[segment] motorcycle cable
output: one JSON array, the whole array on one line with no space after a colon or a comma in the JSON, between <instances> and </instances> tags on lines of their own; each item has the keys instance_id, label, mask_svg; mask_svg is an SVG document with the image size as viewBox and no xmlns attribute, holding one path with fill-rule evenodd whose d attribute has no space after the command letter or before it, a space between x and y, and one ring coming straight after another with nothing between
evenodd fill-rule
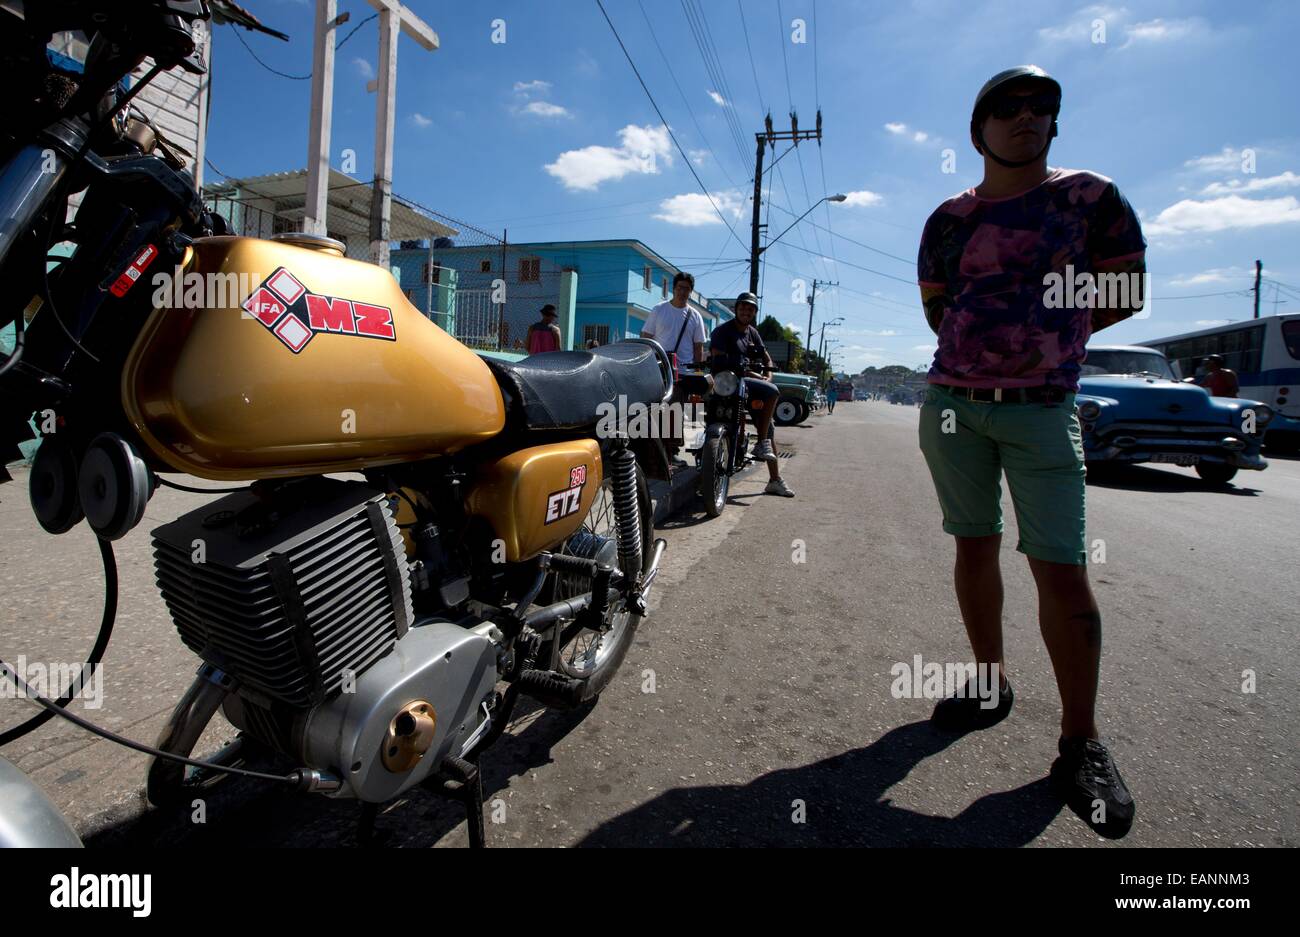
<instances>
[{"instance_id":1,"label":"motorcycle cable","mask_svg":"<svg viewBox=\"0 0 1300 937\"><path fill-rule=\"evenodd\" d=\"M25 312L20 309L14 321L15 336L13 350L6 357L4 361L0 366L0 376L4 375L21 360L25 347Z\"/></svg>"},{"instance_id":2,"label":"motorcycle cable","mask_svg":"<svg viewBox=\"0 0 1300 937\"><path fill-rule=\"evenodd\" d=\"M297 786L303 785L305 772L296 770L288 775L279 775L218 765L164 751L125 737L96 725L56 703L35 692L4 659L0 659L0 675L9 679L32 700L46 708L46 714L49 718L56 714L86 730L107 740L142 753L204 769Z\"/></svg>"},{"instance_id":3,"label":"motorcycle cable","mask_svg":"<svg viewBox=\"0 0 1300 937\"><path fill-rule=\"evenodd\" d=\"M53 320L73 347L87 357L96 364L100 364L100 359L84 347L72 334L60 316L55 305L49 281L49 266L47 261L44 268L42 278L44 289L44 300L49 306L50 313ZM59 212L55 211L52 217L52 222L47 240L54 237L58 221Z\"/></svg>"},{"instance_id":4,"label":"motorcycle cable","mask_svg":"<svg viewBox=\"0 0 1300 937\"><path fill-rule=\"evenodd\" d=\"M61 707L71 702L78 677L85 672L87 667L94 667L100 664L112 634L116 615L118 592L118 574L115 559L110 542L97 537L96 541L99 547L103 564L105 583L104 606L99 632L87 660L77 677L72 677L72 683L60 694L57 705ZM25 736L51 719L57 713L47 709L15 727L0 734L0 747ZM16 670L0 659L0 665L17 678Z\"/></svg>"},{"instance_id":5,"label":"motorcycle cable","mask_svg":"<svg viewBox=\"0 0 1300 937\"><path fill-rule=\"evenodd\" d=\"M191 493L206 494L224 494L241 492L250 490L252 486L244 486L232 488L201 488L189 486L167 480L161 476L155 474L156 479L160 485L177 490Z\"/></svg>"}]
</instances>

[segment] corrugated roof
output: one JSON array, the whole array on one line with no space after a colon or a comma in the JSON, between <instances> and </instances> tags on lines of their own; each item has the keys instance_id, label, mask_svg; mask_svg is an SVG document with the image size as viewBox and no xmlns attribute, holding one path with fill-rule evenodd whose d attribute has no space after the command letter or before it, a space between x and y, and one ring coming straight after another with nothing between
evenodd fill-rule
<instances>
[{"instance_id":1,"label":"corrugated roof","mask_svg":"<svg viewBox=\"0 0 1300 937\"><path fill-rule=\"evenodd\" d=\"M284 217L302 217L305 210L307 183L307 171L303 169L228 180L205 188L205 195L234 198L272 211ZM372 188L371 183L361 182L331 167L329 174L329 188L327 216L342 214L351 226L363 225L362 230L368 230ZM456 236L458 231L409 206L397 197L391 202L390 237L393 241ZM259 199L275 204L262 206L257 205Z\"/></svg>"}]
</instances>

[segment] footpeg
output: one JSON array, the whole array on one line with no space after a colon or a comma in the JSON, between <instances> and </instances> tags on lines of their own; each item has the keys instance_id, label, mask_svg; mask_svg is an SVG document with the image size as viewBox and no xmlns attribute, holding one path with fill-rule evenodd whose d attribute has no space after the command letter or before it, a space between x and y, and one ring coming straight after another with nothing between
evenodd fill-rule
<instances>
[{"instance_id":1,"label":"footpeg","mask_svg":"<svg viewBox=\"0 0 1300 937\"><path fill-rule=\"evenodd\" d=\"M530 669L524 671L515 684L521 692L546 705L564 708L574 708L582 702L583 682L552 671Z\"/></svg>"}]
</instances>

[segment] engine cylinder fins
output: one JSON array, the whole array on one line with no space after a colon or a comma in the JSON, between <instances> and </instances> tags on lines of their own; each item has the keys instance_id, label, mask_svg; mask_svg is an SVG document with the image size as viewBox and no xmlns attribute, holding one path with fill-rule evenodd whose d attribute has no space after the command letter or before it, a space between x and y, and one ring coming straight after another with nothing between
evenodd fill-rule
<instances>
[{"instance_id":1,"label":"engine cylinder fins","mask_svg":"<svg viewBox=\"0 0 1300 937\"><path fill-rule=\"evenodd\" d=\"M622 447L609 458L612 467L611 476L618 541L619 566L629 578L634 578L639 575L642 563L641 524L639 513L635 455L628 448Z\"/></svg>"},{"instance_id":2,"label":"engine cylinder fins","mask_svg":"<svg viewBox=\"0 0 1300 937\"><path fill-rule=\"evenodd\" d=\"M80 504L89 525L102 540L117 540L134 528L142 518L155 484L151 472L129 443L114 433L102 433L93 440L82 457L77 482Z\"/></svg>"},{"instance_id":3,"label":"engine cylinder fins","mask_svg":"<svg viewBox=\"0 0 1300 937\"><path fill-rule=\"evenodd\" d=\"M84 517L78 493L76 458L69 447L56 435L44 437L34 457L29 480L29 494L34 514L44 530L54 534L61 534L76 526Z\"/></svg>"},{"instance_id":4,"label":"engine cylinder fins","mask_svg":"<svg viewBox=\"0 0 1300 937\"><path fill-rule=\"evenodd\" d=\"M416 700L403 707L390 722L385 737L381 759L385 768L394 773L403 773L412 769L425 755L434 741L436 726L436 714L431 704L424 700Z\"/></svg>"}]
</instances>

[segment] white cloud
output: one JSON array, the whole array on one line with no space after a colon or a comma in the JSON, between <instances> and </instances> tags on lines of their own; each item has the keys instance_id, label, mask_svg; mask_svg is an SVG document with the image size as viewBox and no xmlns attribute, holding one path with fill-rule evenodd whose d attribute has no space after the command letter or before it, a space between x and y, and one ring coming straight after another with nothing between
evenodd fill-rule
<instances>
[{"instance_id":1,"label":"white cloud","mask_svg":"<svg viewBox=\"0 0 1300 937\"><path fill-rule=\"evenodd\" d=\"M912 351L917 351L933 353L936 349L937 346L933 344L920 344L912 346Z\"/></svg>"},{"instance_id":2,"label":"white cloud","mask_svg":"<svg viewBox=\"0 0 1300 937\"><path fill-rule=\"evenodd\" d=\"M1167 42L1199 37L1208 34L1209 30L1207 23L1198 16L1187 19L1165 20L1159 18L1144 22L1134 24L1126 30L1127 39L1121 48L1126 48L1138 42Z\"/></svg>"},{"instance_id":3,"label":"white cloud","mask_svg":"<svg viewBox=\"0 0 1300 937\"><path fill-rule=\"evenodd\" d=\"M1232 320L1226 319L1204 319L1200 320L1196 320L1195 325L1203 327L1211 327L1228 324Z\"/></svg>"},{"instance_id":4,"label":"white cloud","mask_svg":"<svg viewBox=\"0 0 1300 937\"><path fill-rule=\"evenodd\" d=\"M522 112L546 118L559 117L572 117L571 113L564 107L543 101L533 101L522 107Z\"/></svg>"},{"instance_id":5,"label":"white cloud","mask_svg":"<svg viewBox=\"0 0 1300 937\"><path fill-rule=\"evenodd\" d=\"M1231 146L1224 146L1220 152L1190 159L1184 162L1184 167L1194 171L1228 172L1241 170L1242 163L1241 151L1234 150Z\"/></svg>"},{"instance_id":6,"label":"white cloud","mask_svg":"<svg viewBox=\"0 0 1300 937\"><path fill-rule=\"evenodd\" d=\"M883 125L884 129L894 136L905 137L916 143L925 143L936 138L931 134L922 130L911 128L906 123L896 122L888 122Z\"/></svg>"},{"instance_id":7,"label":"white cloud","mask_svg":"<svg viewBox=\"0 0 1300 937\"><path fill-rule=\"evenodd\" d=\"M672 166L671 142L666 127L628 125L619 131L620 146L612 147L595 145L563 152L551 163L545 165L546 172L559 179L568 190L594 191L603 182L618 180L630 174L658 174L660 163Z\"/></svg>"},{"instance_id":8,"label":"white cloud","mask_svg":"<svg viewBox=\"0 0 1300 937\"><path fill-rule=\"evenodd\" d=\"M527 82L516 82L513 87L514 91L519 93L528 94L536 92L539 93L547 91L551 88L551 83L543 80L535 80Z\"/></svg>"},{"instance_id":9,"label":"white cloud","mask_svg":"<svg viewBox=\"0 0 1300 937\"><path fill-rule=\"evenodd\" d=\"M427 128L432 126L433 122L431 119L417 112L411 114L411 119L414 124L421 128Z\"/></svg>"},{"instance_id":10,"label":"white cloud","mask_svg":"<svg viewBox=\"0 0 1300 937\"><path fill-rule=\"evenodd\" d=\"M1170 286L1180 287L1227 283L1240 280L1254 274L1241 267L1230 267L1228 268L1214 268L1191 275L1182 275L1173 277L1169 281Z\"/></svg>"},{"instance_id":11,"label":"white cloud","mask_svg":"<svg viewBox=\"0 0 1300 937\"><path fill-rule=\"evenodd\" d=\"M1093 32L1093 20L1100 19L1106 23L1108 29L1112 24L1117 25L1128 18L1128 11L1124 8L1116 8L1099 4L1089 6L1077 11L1069 21L1059 26L1040 28L1037 33L1041 39L1051 42L1060 41L1089 41Z\"/></svg>"},{"instance_id":12,"label":"white cloud","mask_svg":"<svg viewBox=\"0 0 1300 937\"><path fill-rule=\"evenodd\" d=\"M1300 201L1291 196L1273 199L1248 199L1233 195L1202 201L1184 199L1161 211L1152 223L1145 226L1147 233L1154 236L1177 235L1188 233L1210 233L1233 229L1246 229L1286 223L1300 223Z\"/></svg>"},{"instance_id":13,"label":"white cloud","mask_svg":"<svg viewBox=\"0 0 1300 937\"><path fill-rule=\"evenodd\" d=\"M721 94L713 90L709 90L707 93L714 103L721 107L727 107L728 103Z\"/></svg>"},{"instance_id":14,"label":"white cloud","mask_svg":"<svg viewBox=\"0 0 1300 937\"><path fill-rule=\"evenodd\" d=\"M687 153L692 163L698 166L702 166L710 152L706 149L699 149L695 150L688 150Z\"/></svg>"},{"instance_id":15,"label":"white cloud","mask_svg":"<svg viewBox=\"0 0 1300 937\"><path fill-rule=\"evenodd\" d=\"M714 206L725 215L738 220L743 216L745 200L738 192L730 191L712 192L712 202L702 193L688 193L674 196L662 201L654 218L672 224L685 227L696 227L723 224Z\"/></svg>"},{"instance_id":16,"label":"white cloud","mask_svg":"<svg viewBox=\"0 0 1300 937\"><path fill-rule=\"evenodd\" d=\"M359 74L364 79L371 80L375 78L375 73L373 67L369 61L360 57L353 57L352 63Z\"/></svg>"},{"instance_id":17,"label":"white cloud","mask_svg":"<svg viewBox=\"0 0 1300 937\"><path fill-rule=\"evenodd\" d=\"M1225 182L1213 182L1206 186L1199 194L1206 195L1222 195L1249 192L1255 192L1278 188L1290 188L1300 186L1300 176L1290 171L1286 171L1278 175L1270 177L1251 178L1244 182L1240 179L1230 179Z\"/></svg>"},{"instance_id":18,"label":"white cloud","mask_svg":"<svg viewBox=\"0 0 1300 937\"><path fill-rule=\"evenodd\" d=\"M878 205L883 201L883 197L877 193L872 192L868 190L861 190L845 193L847 199L841 204L845 206L854 207L868 207Z\"/></svg>"}]
</instances>

